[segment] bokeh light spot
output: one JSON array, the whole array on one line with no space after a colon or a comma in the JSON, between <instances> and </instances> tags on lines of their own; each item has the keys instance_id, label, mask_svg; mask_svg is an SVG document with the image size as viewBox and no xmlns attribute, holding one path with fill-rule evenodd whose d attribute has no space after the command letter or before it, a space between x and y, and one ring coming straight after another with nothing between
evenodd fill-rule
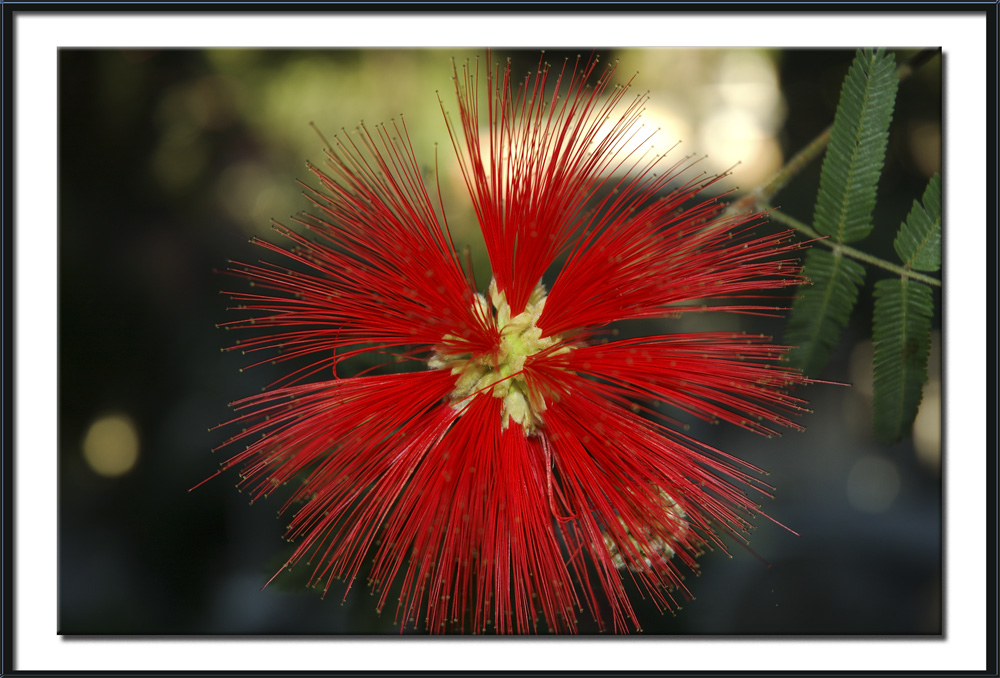
<instances>
[{"instance_id":1,"label":"bokeh light spot","mask_svg":"<svg viewBox=\"0 0 1000 678\"><path fill-rule=\"evenodd\" d=\"M901 483L899 474L895 464L889 460L879 456L868 455L855 462L848 476L847 485L847 495L850 505L858 511L875 514L884 512L889 509L899 493Z\"/></svg>"},{"instance_id":2,"label":"bokeh light spot","mask_svg":"<svg viewBox=\"0 0 1000 678\"><path fill-rule=\"evenodd\" d=\"M940 471L941 459L941 437L942 433L941 414L942 405L940 380L933 380L925 385L923 399L913 426L913 434L914 446L918 460L926 469L936 474Z\"/></svg>"},{"instance_id":3,"label":"bokeh light spot","mask_svg":"<svg viewBox=\"0 0 1000 678\"><path fill-rule=\"evenodd\" d=\"M729 107L718 110L707 115L699 127L699 146L714 160L732 165L738 161L742 163L738 173L739 183L754 185L764 181L780 168L782 160L780 147L770 131L763 128L755 117L747 109Z\"/></svg>"},{"instance_id":4,"label":"bokeh light spot","mask_svg":"<svg viewBox=\"0 0 1000 678\"><path fill-rule=\"evenodd\" d=\"M139 450L139 439L137 430L131 419L124 415L109 415L97 419L89 428L83 440L82 446L84 459L92 470L99 475L107 477L118 477L130 472L138 460Z\"/></svg>"},{"instance_id":5,"label":"bokeh light spot","mask_svg":"<svg viewBox=\"0 0 1000 678\"><path fill-rule=\"evenodd\" d=\"M941 171L942 145L942 136L940 124L936 121L918 123L911 125L908 130L908 140L911 155L915 164L924 175L928 176Z\"/></svg>"},{"instance_id":6,"label":"bokeh light spot","mask_svg":"<svg viewBox=\"0 0 1000 678\"><path fill-rule=\"evenodd\" d=\"M936 475L940 472L942 452L942 415L943 401L942 394L940 333L935 330L932 334L931 350L928 363L928 381L924 386L923 397L913 427L913 442L918 461L930 472Z\"/></svg>"}]
</instances>

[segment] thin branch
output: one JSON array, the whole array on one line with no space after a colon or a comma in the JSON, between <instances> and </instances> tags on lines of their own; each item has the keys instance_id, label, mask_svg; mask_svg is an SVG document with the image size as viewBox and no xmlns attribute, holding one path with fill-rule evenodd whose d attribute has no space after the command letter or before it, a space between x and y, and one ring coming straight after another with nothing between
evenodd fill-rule
<instances>
[{"instance_id":1,"label":"thin branch","mask_svg":"<svg viewBox=\"0 0 1000 678\"><path fill-rule=\"evenodd\" d=\"M919 281L938 288L942 287L941 281L896 264L884 260L862 251L834 241L821 235L805 224L777 210L772 210L766 213L769 218L792 228L813 240L822 244L837 252L854 259L896 274L903 278L907 278Z\"/></svg>"}]
</instances>

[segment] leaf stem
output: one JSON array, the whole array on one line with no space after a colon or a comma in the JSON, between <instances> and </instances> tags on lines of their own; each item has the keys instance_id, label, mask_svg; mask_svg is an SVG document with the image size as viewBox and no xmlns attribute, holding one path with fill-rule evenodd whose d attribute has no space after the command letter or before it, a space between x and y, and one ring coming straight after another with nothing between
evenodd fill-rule
<instances>
[{"instance_id":1,"label":"leaf stem","mask_svg":"<svg viewBox=\"0 0 1000 678\"><path fill-rule=\"evenodd\" d=\"M758 199L767 202L775 195L796 175L815 158L821 154L829 142L833 126L831 124L818 135L807 145L803 148L788 162L765 184L759 190Z\"/></svg>"},{"instance_id":2,"label":"leaf stem","mask_svg":"<svg viewBox=\"0 0 1000 678\"><path fill-rule=\"evenodd\" d=\"M884 260L846 245L831 240L821 235L804 223L775 209L767 212L769 218L790 227L815 241L820 243L839 253L857 260L894 273L902 277L919 281L938 288L942 287L941 281L896 264Z\"/></svg>"}]
</instances>

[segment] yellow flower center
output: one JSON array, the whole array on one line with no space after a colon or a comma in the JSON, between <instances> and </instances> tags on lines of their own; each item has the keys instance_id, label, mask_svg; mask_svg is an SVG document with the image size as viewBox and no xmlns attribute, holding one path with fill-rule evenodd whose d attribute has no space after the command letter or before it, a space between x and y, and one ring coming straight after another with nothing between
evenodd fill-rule
<instances>
[{"instance_id":1,"label":"yellow flower center","mask_svg":"<svg viewBox=\"0 0 1000 678\"><path fill-rule=\"evenodd\" d=\"M500 342L495 354L474 355L467 353L457 355L438 351L427 362L432 369L448 369L458 378L450 399L457 410L464 411L473 396L492 387L492 396L503 399L502 429L508 428L511 419L521 425L527 434L533 434L541 422L541 415L546 408L545 398L538 390L529 388L523 372L524 365L527 358L560 343L563 339L559 335L544 337L536 324L544 308L546 297L544 287L540 284L534 289L524 310L513 318L504 293L498 290L494 279L489 286L490 302L481 294L476 295L474 302L476 313L482 317L495 313L496 326L500 329ZM569 351L566 346L554 350L558 353Z\"/></svg>"}]
</instances>

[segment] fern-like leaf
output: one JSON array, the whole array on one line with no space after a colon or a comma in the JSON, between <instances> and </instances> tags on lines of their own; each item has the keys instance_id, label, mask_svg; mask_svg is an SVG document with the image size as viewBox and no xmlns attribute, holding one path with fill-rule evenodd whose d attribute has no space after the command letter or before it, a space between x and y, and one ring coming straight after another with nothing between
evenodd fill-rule
<instances>
[{"instance_id":1,"label":"fern-like leaf","mask_svg":"<svg viewBox=\"0 0 1000 678\"><path fill-rule=\"evenodd\" d=\"M852 242L866 237L872 228L871 216L875 205L878 179L883 165L898 82L893 55L879 51L858 52L843 83L829 143L822 167L819 191L814 216L814 229L840 243Z\"/></svg>"},{"instance_id":2,"label":"fern-like leaf","mask_svg":"<svg viewBox=\"0 0 1000 678\"><path fill-rule=\"evenodd\" d=\"M934 312L932 292L928 285L905 278L884 280L876 282L873 335L874 351L873 376L873 419L876 438L883 443L894 442L909 433L922 397L922 387L927 378L927 365L930 347L930 322Z\"/></svg>"},{"instance_id":3,"label":"fern-like leaf","mask_svg":"<svg viewBox=\"0 0 1000 678\"><path fill-rule=\"evenodd\" d=\"M930 272L937 271L941 264L941 189L940 176L936 173L931 179L922 197L921 203L914 202L913 207L900 229L894 242L894 248L906 267L914 270Z\"/></svg>"},{"instance_id":4,"label":"fern-like leaf","mask_svg":"<svg viewBox=\"0 0 1000 678\"><path fill-rule=\"evenodd\" d=\"M794 301L785 338L787 343L794 347L789 353L789 361L809 376L818 377L850 316L856 302L859 288L864 278L865 270L860 264L828 250L813 248L806 255L804 267L805 274L811 282L810 286L802 288L802 295Z\"/></svg>"}]
</instances>

